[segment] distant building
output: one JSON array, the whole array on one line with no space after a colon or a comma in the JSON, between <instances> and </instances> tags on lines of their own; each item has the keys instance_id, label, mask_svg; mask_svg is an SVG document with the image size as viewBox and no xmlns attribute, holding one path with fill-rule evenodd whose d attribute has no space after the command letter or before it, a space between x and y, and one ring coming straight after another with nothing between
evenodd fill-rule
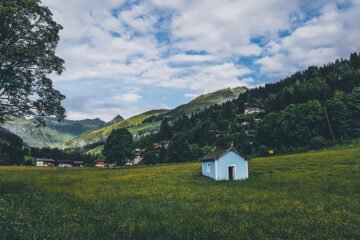
<instances>
[{"instance_id":1,"label":"distant building","mask_svg":"<svg viewBox=\"0 0 360 240\"><path fill-rule=\"evenodd\" d=\"M103 161L96 161L95 166L96 167L101 168L105 168L106 163Z\"/></svg>"},{"instance_id":2,"label":"distant building","mask_svg":"<svg viewBox=\"0 0 360 240\"><path fill-rule=\"evenodd\" d=\"M96 162L95 167L100 168L112 168L117 166L116 163L106 163L105 161L99 160L97 161Z\"/></svg>"},{"instance_id":3,"label":"distant building","mask_svg":"<svg viewBox=\"0 0 360 240\"><path fill-rule=\"evenodd\" d=\"M126 164L128 166L136 165L140 163L142 161L144 152L145 152L145 149L142 149L138 148L133 151L133 156L134 156L133 158L128 160Z\"/></svg>"},{"instance_id":4,"label":"distant building","mask_svg":"<svg viewBox=\"0 0 360 240\"><path fill-rule=\"evenodd\" d=\"M54 166L54 162L56 162L52 159L43 159L40 158L36 159L36 166L41 167L47 167Z\"/></svg>"},{"instance_id":5,"label":"distant building","mask_svg":"<svg viewBox=\"0 0 360 240\"><path fill-rule=\"evenodd\" d=\"M258 107L252 106L246 106L244 112L246 115L250 114L263 113L264 111L264 110Z\"/></svg>"},{"instance_id":6,"label":"distant building","mask_svg":"<svg viewBox=\"0 0 360 240\"><path fill-rule=\"evenodd\" d=\"M154 143L152 145L153 150L156 150L167 149L170 143L170 141L160 141L162 142Z\"/></svg>"},{"instance_id":7,"label":"distant building","mask_svg":"<svg viewBox=\"0 0 360 240\"><path fill-rule=\"evenodd\" d=\"M117 164L115 163L107 163L106 162L105 167L112 168L118 167L117 166Z\"/></svg>"},{"instance_id":8,"label":"distant building","mask_svg":"<svg viewBox=\"0 0 360 240\"><path fill-rule=\"evenodd\" d=\"M218 151L213 152L205 156L201 159L202 163L202 175L212 178L216 180L242 180L248 178L248 163L246 158L242 156L237 151L232 148L229 149Z\"/></svg>"},{"instance_id":9,"label":"distant building","mask_svg":"<svg viewBox=\"0 0 360 240\"><path fill-rule=\"evenodd\" d=\"M82 161L74 161L73 164L74 167L84 167L84 162Z\"/></svg>"},{"instance_id":10,"label":"distant building","mask_svg":"<svg viewBox=\"0 0 360 240\"><path fill-rule=\"evenodd\" d=\"M208 130L213 133L214 133L216 138L219 138L227 136L226 135L223 131L215 130Z\"/></svg>"},{"instance_id":11,"label":"distant building","mask_svg":"<svg viewBox=\"0 0 360 240\"><path fill-rule=\"evenodd\" d=\"M60 161L58 165L58 167L66 168L70 168L73 167L72 162L70 161Z\"/></svg>"},{"instance_id":12,"label":"distant building","mask_svg":"<svg viewBox=\"0 0 360 240\"><path fill-rule=\"evenodd\" d=\"M250 122L243 122L242 121L241 126L246 126L250 125Z\"/></svg>"}]
</instances>

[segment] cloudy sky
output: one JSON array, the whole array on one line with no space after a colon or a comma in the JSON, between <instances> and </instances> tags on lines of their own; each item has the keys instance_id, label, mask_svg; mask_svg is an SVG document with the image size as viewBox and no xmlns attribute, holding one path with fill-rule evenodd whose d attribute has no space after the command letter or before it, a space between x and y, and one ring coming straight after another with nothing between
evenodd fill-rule
<instances>
[{"instance_id":1,"label":"cloudy sky","mask_svg":"<svg viewBox=\"0 0 360 240\"><path fill-rule=\"evenodd\" d=\"M360 49L360 0L215 0L60 0L43 0L43 4L49 6L55 18L64 28L61 33L61 41L58 48L58 55L66 61L66 72L59 77L53 77L56 87L68 97L64 103L69 119L75 119L99 117L108 121L118 114L128 117L146 110L161 108L171 108L188 101L201 94L228 87L243 86L252 87L279 80L283 77L312 65L323 65L340 57L348 58L349 54Z\"/></svg>"}]
</instances>

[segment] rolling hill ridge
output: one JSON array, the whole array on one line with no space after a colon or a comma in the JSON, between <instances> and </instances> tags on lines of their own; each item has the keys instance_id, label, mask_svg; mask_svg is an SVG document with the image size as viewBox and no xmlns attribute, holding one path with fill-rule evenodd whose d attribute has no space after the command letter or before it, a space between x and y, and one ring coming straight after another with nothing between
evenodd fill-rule
<instances>
[{"instance_id":1,"label":"rolling hill ridge","mask_svg":"<svg viewBox=\"0 0 360 240\"><path fill-rule=\"evenodd\" d=\"M120 115L115 116L112 120L106 123L98 118L94 119L76 120L66 120L60 123L49 117L46 122L46 127L37 127L33 120L17 119L2 126L9 130L23 139L26 144L32 147L53 147L76 148L85 146L91 144L104 142L113 129L122 128L127 128L133 133L135 138L150 134L158 131L162 120L165 117L173 121L179 118L185 114L189 116L195 113L200 112L209 107L216 104L221 104L235 99L242 93L247 91L247 87L236 87L223 89L210 93L199 96L188 103L179 106L174 109L170 110L165 109L153 110L125 119ZM99 145L97 149L102 148Z\"/></svg>"},{"instance_id":2,"label":"rolling hill ridge","mask_svg":"<svg viewBox=\"0 0 360 240\"><path fill-rule=\"evenodd\" d=\"M46 127L37 127L36 123L33 120L17 119L4 125L4 127L20 137L21 137L26 144L33 147L59 147L65 142L86 132L96 129L105 125L105 122L98 118L94 119L76 120L66 120L62 122L58 122L52 118L46 118Z\"/></svg>"},{"instance_id":3,"label":"rolling hill ridge","mask_svg":"<svg viewBox=\"0 0 360 240\"><path fill-rule=\"evenodd\" d=\"M151 133L158 132L162 119L167 118L173 121L181 117L185 114L190 115L194 113L200 112L209 107L216 104L221 104L225 102L230 101L238 97L242 93L247 91L247 87L239 87L235 88L228 88L216 91L216 92L201 95L188 103L179 106L172 110L154 110L137 115L126 120L116 118L107 124L102 128L87 132L65 143L65 147L80 147L99 142L104 142L113 129L124 128L128 128L129 131L133 133L134 137L137 138ZM90 154L100 152L95 150L93 151L90 150ZM101 146L97 146L96 149L101 150Z\"/></svg>"}]
</instances>

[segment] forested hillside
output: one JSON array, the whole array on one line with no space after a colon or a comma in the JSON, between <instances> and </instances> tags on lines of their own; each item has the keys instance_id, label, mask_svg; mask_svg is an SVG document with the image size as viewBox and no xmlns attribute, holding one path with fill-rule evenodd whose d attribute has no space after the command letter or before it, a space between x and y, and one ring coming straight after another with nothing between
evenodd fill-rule
<instances>
[{"instance_id":1,"label":"forested hillside","mask_svg":"<svg viewBox=\"0 0 360 240\"><path fill-rule=\"evenodd\" d=\"M24 160L24 155L22 150L23 146L23 142L21 138L7 130L1 127L0 128L0 165L13 165L22 163Z\"/></svg>"},{"instance_id":2,"label":"forested hillside","mask_svg":"<svg viewBox=\"0 0 360 240\"><path fill-rule=\"evenodd\" d=\"M26 144L33 147L56 147L61 145L67 141L76 137L88 131L92 130L97 129L105 125L105 122L99 119L71 120L64 120L63 122L59 122L55 119L51 118L45 118L46 127L38 127L36 122L33 120L20 119L16 119L12 121L5 124L4 127L12 132L17 135L21 137Z\"/></svg>"},{"instance_id":3,"label":"forested hillside","mask_svg":"<svg viewBox=\"0 0 360 240\"><path fill-rule=\"evenodd\" d=\"M169 162L176 161L172 156L176 152L182 152L183 161L192 159L212 149L229 147L233 143L238 150L246 154L266 154L268 149L272 148L279 152L291 151L296 148L311 149L319 148L332 143L360 137L360 56L356 53L352 53L349 60L341 59L321 67L310 67L276 83L271 83L264 86L248 90L237 99L221 105L212 106L202 112L195 114L190 118L185 115L170 127L164 127L166 132L162 131L158 134L147 137L138 142L138 146L147 147L149 161ZM154 154L150 146L152 141L171 140L170 147L164 152ZM163 124L168 124L166 120Z\"/></svg>"},{"instance_id":4,"label":"forested hillside","mask_svg":"<svg viewBox=\"0 0 360 240\"><path fill-rule=\"evenodd\" d=\"M225 103L227 101L238 98L239 94L244 93L248 89L244 87L238 87L236 88L229 88L218 90L218 91L202 95L198 97L186 104L181 105L171 110L165 110L163 109L150 111L137 115L125 120L121 116L117 116L103 127L92 131L87 132L78 137L71 140L66 143L66 147L84 147L87 149L91 149L90 153L94 154L101 153L104 142L111 132L113 130L127 127L137 141L142 136L144 136L158 132L160 127L161 121L165 118L175 121L184 115L188 116L200 112L213 105Z\"/></svg>"}]
</instances>

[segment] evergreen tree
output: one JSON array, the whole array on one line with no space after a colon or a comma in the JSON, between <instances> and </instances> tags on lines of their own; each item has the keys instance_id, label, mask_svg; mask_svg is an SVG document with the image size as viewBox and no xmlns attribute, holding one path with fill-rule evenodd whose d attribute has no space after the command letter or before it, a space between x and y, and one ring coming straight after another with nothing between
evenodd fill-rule
<instances>
[{"instance_id":1,"label":"evergreen tree","mask_svg":"<svg viewBox=\"0 0 360 240\"><path fill-rule=\"evenodd\" d=\"M355 87L352 91L349 101L348 105L351 113L351 135L354 137L360 137L360 87Z\"/></svg>"},{"instance_id":2,"label":"evergreen tree","mask_svg":"<svg viewBox=\"0 0 360 240\"><path fill-rule=\"evenodd\" d=\"M156 152L152 150L148 150L150 151L146 151L141 162L141 163L145 165L149 165L158 163L158 160Z\"/></svg>"},{"instance_id":3,"label":"evergreen tree","mask_svg":"<svg viewBox=\"0 0 360 240\"><path fill-rule=\"evenodd\" d=\"M192 157L192 152L190 148L190 146L187 140L181 135L179 135L174 137L174 138L170 144L167 151L167 156L168 162L182 162L191 161L193 156Z\"/></svg>"},{"instance_id":4,"label":"evergreen tree","mask_svg":"<svg viewBox=\"0 0 360 240\"><path fill-rule=\"evenodd\" d=\"M169 125L168 120L166 117L161 123L160 127L159 136L161 140L169 140L171 137L171 129Z\"/></svg>"},{"instance_id":5,"label":"evergreen tree","mask_svg":"<svg viewBox=\"0 0 360 240\"><path fill-rule=\"evenodd\" d=\"M342 139L349 131L350 124L349 120L350 114L349 116L349 111L345 103L345 95L342 91L337 91L333 97L327 101L326 105L327 113L328 111L329 120L335 135L338 139Z\"/></svg>"}]
</instances>

